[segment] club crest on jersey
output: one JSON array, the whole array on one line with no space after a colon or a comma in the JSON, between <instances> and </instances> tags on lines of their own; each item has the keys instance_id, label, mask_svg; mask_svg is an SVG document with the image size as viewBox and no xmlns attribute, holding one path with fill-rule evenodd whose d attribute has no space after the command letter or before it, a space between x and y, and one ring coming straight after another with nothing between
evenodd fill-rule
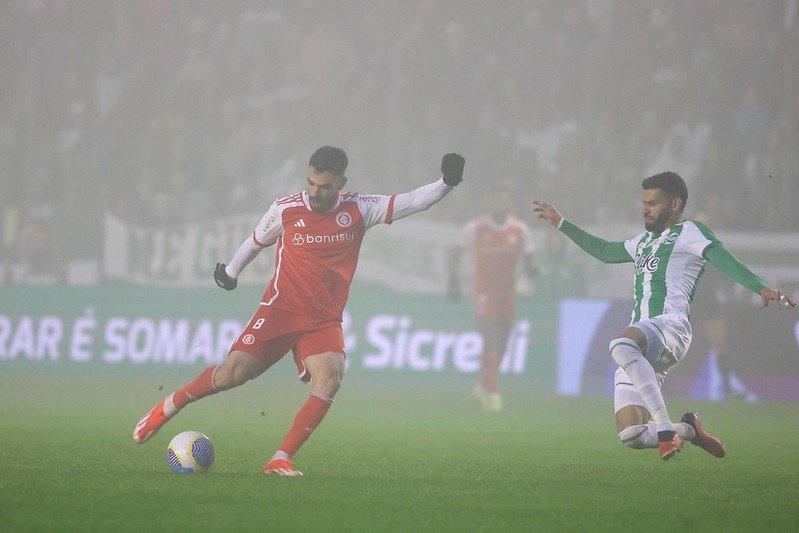
<instances>
[{"instance_id":1,"label":"club crest on jersey","mask_svg":"<svg viewBox=\"0 0 799 533\"><path fill-rule=\"evenodd\" d=\"M636 256L635 263L635 273L637 275L645 271L651 273L653 273L657 271L660 260L660 258L655 255L651 250L646 256L639 252Z\"/></svg>"},{"instance_id":2,"label":"club crest on jersey","mask_svg":"<svg viewBox=\"0 0 799 533\"><path fill-rule=\"evenodd\" d=\"M664 241L664 244L671 244L675 243L679 236L679 233L675 232L671 232L666 238Z\"/></svg>"},{"instance_id":3,"label":"club crest on jersey","mask_svg":"<svg viewBox=\"0 0 799 533\"><path fill-rule=\"evenodd\" d=\"M349 227L352 223L352 218L350 214L345 212L341 212L336 217L336 221L339 226L344 228Z\"/></svg>"}]
</instances>

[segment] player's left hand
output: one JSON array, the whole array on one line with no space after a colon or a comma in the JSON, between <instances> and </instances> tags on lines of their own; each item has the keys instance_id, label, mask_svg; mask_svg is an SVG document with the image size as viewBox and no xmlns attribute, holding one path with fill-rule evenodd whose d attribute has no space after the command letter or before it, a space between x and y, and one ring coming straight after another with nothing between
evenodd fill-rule
<instances>
[{"instance_id":1,"label":"player's left hand","mask_svg":"<svg viewBox=\"0 0 799 533\"><path fill-rule=\"evenodd\" d=\"M540 200L533 200L534 209L532 210L537 214L538 218L544 220L554 227L559 228L564 218L556 208L554 205L546 201Z\"/></svg>"},{"instance_id":2,"label":"player's left hand","mask_svg":"<svg viewBox=\"0 0 799 533\"><path fill-rule=\"evenodd\" d=\"M449 153L443 156L441 166L441 171L443 176L443 180L446 185L453 187L457 185L461 182L465 164L465 158L459 154L455 153Z\"/></svg>"},{"instance_id":3,"label":"player's left hand","mask_svg":"<svg viewBox=\"0 0 799 533\"><path fill-rule=\"evenodd\" d=\"M764 307L768 305L770 301L775 301L778 308L783 309L795 308L796 304L793 300L780 291L769 288L765 288L761 290L761 299Z\"/></svg>"}]
</instances>

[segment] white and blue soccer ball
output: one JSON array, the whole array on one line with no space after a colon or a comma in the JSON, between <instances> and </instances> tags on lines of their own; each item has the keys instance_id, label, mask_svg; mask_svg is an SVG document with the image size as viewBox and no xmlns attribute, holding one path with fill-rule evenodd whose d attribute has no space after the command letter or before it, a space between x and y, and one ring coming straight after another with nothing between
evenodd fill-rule
<instances>
[{"instance_id":1,"label":"white and blue soccer ball","mask_svg":"<svg viewBox=\"0 0 799 533\"><path fill-rule=\"evenodd\" d=\"M213 465L215 458L215 450L213 444L205 434L195 431L184 431L173 438L168 445L167 454L167 461L172 471L176 473L187 473L192 474L205 472Z\"/></svg>"}]
</instances>

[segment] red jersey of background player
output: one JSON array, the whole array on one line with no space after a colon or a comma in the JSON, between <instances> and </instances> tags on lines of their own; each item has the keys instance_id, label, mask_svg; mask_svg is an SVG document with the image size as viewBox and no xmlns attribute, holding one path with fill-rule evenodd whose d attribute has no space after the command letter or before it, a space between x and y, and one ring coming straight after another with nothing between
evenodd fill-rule
<instances>
[{"instance_id":1,"label":"red jersey of background player","mask_svg":"<svg viewBox=\"0 0 799 533\"><path fill-rule=\"evenodd\" d=\"M521 256L534 254L534 246L529 228L523 221L508 215L503 223L499 224L487 214L468 223L459 234L456 245L464 249L472 248L473 300L477 317L486 318L499 314L510 313L511 318L515 313L515 270Z\"/></svg>"},{"instance_id":2,"label":"red jersey of background player","mask_svg":"<svg viewBox=\"0 0 799 533\"><path fill-rule=\"evenodd\" d=\"M276 200L266 213L252 235L253 242L262 248L276 244L275 259L275 272L264 293L261 304L286 312L303 316L307 326L312 327L333 321L340 322L348 297L349 288L355 272L362 240L367 229L379 223L392 223L394 195L362 195L355 193L342 193L336 206L326 212L316 212L311 209L306 190L302 192Z\"/></svg>"}]
</instances>

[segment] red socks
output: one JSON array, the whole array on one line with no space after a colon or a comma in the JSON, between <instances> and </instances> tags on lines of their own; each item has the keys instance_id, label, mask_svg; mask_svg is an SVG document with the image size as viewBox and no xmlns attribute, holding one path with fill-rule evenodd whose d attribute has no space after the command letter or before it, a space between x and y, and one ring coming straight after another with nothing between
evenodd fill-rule
<instances>
[{"instance_id":1,"label":"red socks","mask_svg":"<svg viewBox=\"0 0 799 533\"><path fill-rule=\"evenodd\" d=\"M483 354L482 361L482 373L480 383L482 389L487 392L494 393L498 391L498 373L502 355L496 351L487 351Z\"/></svg>"},{"instance_id":2,"label":"red socks","mask_svg":"<svg viewBox=\"0 0 799 533\"><path fill-rule=\"evenodd\" d=\"M325 417L334 400L313 392L298 412L291 427L285 437L279 449L290 457L295 454ZM180 409L193 402L202 398L219 392L214 383L214 375L218 365L212 365L205 369L193 380L172 395L172 401L175 408Z\"/></svg>"},{"instance_id":3,"label":"red socks","mask_svg":"<svg viewBox=\"0 0 799 533\"><path fill-rule=\"evenodd\" d=\"M290 457L295 454L325 417L334 400L312 392L308 399L298 412L291 427L279 449Z\"/></svg>"},{"instance_id":4,"label":"red socks","mask_svg":"<svg viewBox=\"0 0 799 533\"><path fill-rule=\"evenodd\" d=\"M174 393L173 400L174 405L177 409L181 409L188 404L219 391L214 385L214 375L218 365L212 365L203 370L197 377L178 391Z\"/></svg>"}]
</instances>

